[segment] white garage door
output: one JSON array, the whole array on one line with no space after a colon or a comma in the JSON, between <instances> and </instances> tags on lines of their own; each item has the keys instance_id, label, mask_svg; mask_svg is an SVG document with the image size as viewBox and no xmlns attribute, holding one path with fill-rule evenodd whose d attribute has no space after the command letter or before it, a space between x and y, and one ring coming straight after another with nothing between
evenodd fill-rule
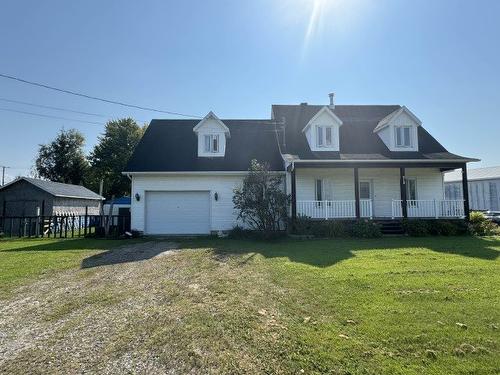
<instances>
[{"instance_id":1,"label":"white garage door","mask_svg":"<svg viewBox=\"0 0 500 375\"><path fill-rule=\"evenodd\" d=\"M210 231L210 197L209 192L175 192L159 191L157 192L146 192L145 209L146 228L145 233L148 234L208 234Z\"/></svg>"}]
</instances>

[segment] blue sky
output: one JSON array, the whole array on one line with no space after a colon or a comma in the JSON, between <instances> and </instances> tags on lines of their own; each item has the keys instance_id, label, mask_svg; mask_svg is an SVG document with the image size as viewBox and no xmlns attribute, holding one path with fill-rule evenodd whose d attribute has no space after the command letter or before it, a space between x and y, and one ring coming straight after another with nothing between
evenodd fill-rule
<instances>
[{"instance_id":1,"label":"blue sky","mask_svg":"<svg viewBox=\"0 0 500 375\"><path fill-rule=\"evenodd\" d=\"M335 91L338 104L405 104L422 120L425 127L452 152L483 160L468 167L500 165L498 146L500 127L497 111L500 106L500 1L452 1L326 0L322 2L312 0L194 1L16 1L3 1L0 16L0 72L55 86L115 100L202 116L212 109L220 118L268 118L272 103L298 103L327 104L329 91ZM26 173L33 162L38 144L50 141L62 127L79 129L87 137L87 151L95 144L104 126L30 116L0 110L0 164L15 167L7 171L10 177ZM131 116L143 122L163 116L75 97L25 85L0 78L0 98L16 100L102 114L108 117L87 116L54 111L0 101L0 108L4 108L104 123L107 118Z\"/></svg>"}]
</instances>

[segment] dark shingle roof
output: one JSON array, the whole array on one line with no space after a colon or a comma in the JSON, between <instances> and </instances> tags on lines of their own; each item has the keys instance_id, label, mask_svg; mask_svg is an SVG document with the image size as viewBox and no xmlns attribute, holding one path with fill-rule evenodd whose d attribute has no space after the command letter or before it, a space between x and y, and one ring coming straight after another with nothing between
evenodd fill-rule
<instances>
[{"instance_id":1,"label":"dark shingle roof","mask_svg":"<svg viewBox=\"0 0 500 375\"><path fill-rule=\"evenodd\" d=\"M0 188L3 189L13 185L18 182L23 180L54 196L59 197L77 198L86 199L99 200L103 200L104 198L88 189L82 186L55 182L44 180L32 178L25 177L21 177L9 183Z\"/></svg>"},{"instance_id":2,"label":"dark shingle roof","mask_svg":"<svg viewBox=\"0 0 500 375\"><path fill-rule=\"evenodd\" d=\"M268 162L272 171L284 170L284 165L276 139L274 122L268 120L220 120L230 129L230 137L227 141L225 156L210 158L197 156L197 136L192 129L198 124L200 120L152 120L145 134L136 148L126 167L125 172L196 171L247 171L252 159Z\"/></svg>"},{"instance_id":3,"label":"dark shingle roof","mask_svg":"<svg viewBox=\"0 0 500 375\"><path fill-rule=\"evenodd\" d=\"M306 138L302 131L313 116L325 106L319 105L273 105L272 109L274 117L277 121L285 120L286 134L286 153L296 155L301 159L312 160L316 159L365 160L412 159L432 160L469 159L450 153L420 125L418 129L419 152L391 152L377 134L373 132L379 121L402 107L398 105L336 105L333 112L344 122L340 129L340 152L319 152L311 151Z\"/></svg>"}]
</instances>

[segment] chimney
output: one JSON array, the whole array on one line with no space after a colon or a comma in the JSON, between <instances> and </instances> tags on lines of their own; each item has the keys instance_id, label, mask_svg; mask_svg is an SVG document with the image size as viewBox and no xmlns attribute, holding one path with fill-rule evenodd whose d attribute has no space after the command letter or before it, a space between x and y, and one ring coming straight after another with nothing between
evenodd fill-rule
<instances>
[{"instance_id":1,"label":"chimney","mask_svg":"<svg viewBox=\"0 0 500 375\"><path fill-rule=\"evenodd\" d=\"M334 98L335 94L332 92L333 93L329 93L329 102L330 100L329 106L331 110L334 110L335 108Z\"/></svg>"}]
</instances>

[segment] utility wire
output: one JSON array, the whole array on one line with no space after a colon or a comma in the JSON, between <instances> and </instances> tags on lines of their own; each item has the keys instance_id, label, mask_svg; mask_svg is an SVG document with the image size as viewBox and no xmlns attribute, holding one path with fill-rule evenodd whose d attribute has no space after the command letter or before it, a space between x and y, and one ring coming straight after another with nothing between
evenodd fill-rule
<instances>
[{"instance_id":1,"label":"utility wire","mask_svg":"<svg viewBox=\"0 0 500 375\"><path fill-rule=\"evenodd\" d=\"M103 123L76 119L72 119L63 117L49 115L31 112L16 110L5 108L0 107L0 111L4 111L18 113L23 114L48 118L56 119L75 122L85 123L97 125L106 125Z\"/></svg>"},{"instance_id":2,"label":"utility wire","mask_svg":"<svg viewBox=\"0 0 500 375\"><path fill-rule=\"evenodd\" d=\"M108 116L106 115L89 112L79 111L65 108L45 105L21 101L10 99L0 97L0 101L31 106L36 107L48 109L61 111L73 113L93 116L107 118L111 118L116 117L118 116ZM141 122L147 122L149 121L138 119L136 119L136 121Z\"/></svg>"},{"instance_id":3,"label":"utility wire","mask_svg":"<svg viewBox=\"0 0 500 375\"><path fill-rule=\"evenodd\" d=\"M0 77L16 81L27 84L44 88L68 94L108 103L142 110L156 112L186 117L197 118L202 118L199 116L164 110L136 105L107 99L89 95L81 93L74 91L63 89L48 85L31 81L26 80L21 78L12 76L5 74L0 73Z\"/></svg>"},{"instance_id":4,"label":"utility wire","mask_svg":"<svg viewBox=\"0 0 500 375\"><path fill-rule=\"evenodd\" d=\"M12 103L20 104L37 107L42 108L55 110L69 112L79 114L94 116L99 117L108 117L106 115L80 111L51 106L38 104L27 102L9 99L0 97L0 101L2 101Z\"/></svg>"}]
</instances>

